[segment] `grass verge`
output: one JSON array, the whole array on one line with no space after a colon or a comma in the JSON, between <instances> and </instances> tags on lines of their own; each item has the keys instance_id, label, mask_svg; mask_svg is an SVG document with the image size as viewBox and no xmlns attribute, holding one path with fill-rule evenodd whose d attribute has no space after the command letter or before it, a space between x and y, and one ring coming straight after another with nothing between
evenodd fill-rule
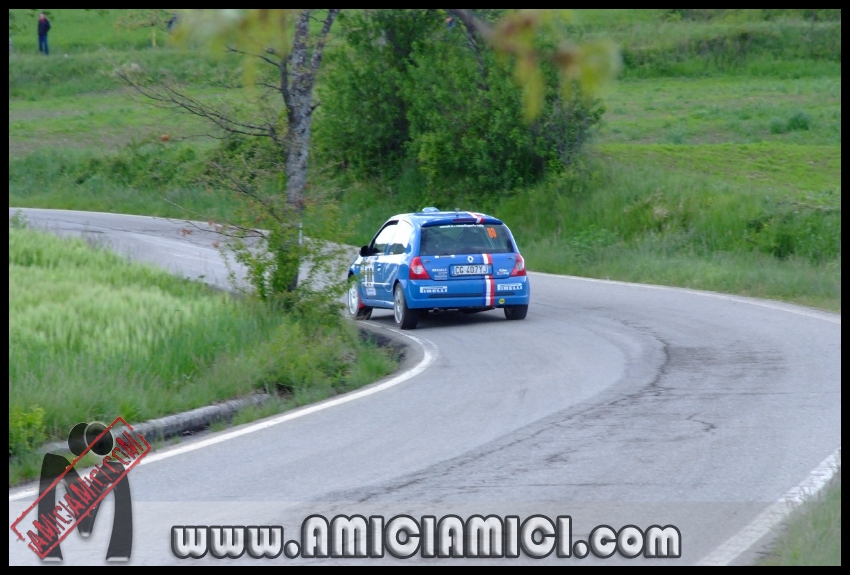
<instances>
[{"instance_id":1,"label":"grass verge","mask_svg":"<svg viewBox=\"0 0 850 575\"><path fill-rule=\"evenodd\" d=\"M488 212L504 219L514 233L530 270L678 286L788 301L841 312L841 227L840 148L765 143L745 145L687 146L644 145L636 146L605 145L603 154L578 171L520 190L487 204L461 200L457 207ZM419 210L427 204L414 177L403 177L389 185L385 182L353 183L341 199L344 212L357 219L346 242L363 246L386 218L398 212Z\"/></svg>"},{"instance_id":2,"label":"grass verge","mask_svg":"<svg viewBox=\"0 0 850 575\"><path fill-rule=\"evenodd\" d=\"M110 421L119 415L130 421L142 421L263 390L277 395L276 410L302 405L372 382L395 369L395 358L347 325L322 327L306 318L287 316L255 303L234 298L150 267L127 262L114 253L91 247L81 240L61 238L28 229L9 228L10 319L9 380L10 485L37 474L40 463L36 450L47 440L63 439L72 426L81 421ZM265 406L258 412L241 414L241 418L267 415Z\"/></svg>"},{"instance_id":3,"label":"grass verge","mask_svg":"<svg viewBox=\"0 0 850 575\"><path fill-rule=\"evenodd\" d=\"M774 544L770 553L758 561L757 565L768 566L841 566L841 471L839 467L835 476L820 496L803 504L789 519L783 527L782 533Z\"/></svg>"}]
</instances>

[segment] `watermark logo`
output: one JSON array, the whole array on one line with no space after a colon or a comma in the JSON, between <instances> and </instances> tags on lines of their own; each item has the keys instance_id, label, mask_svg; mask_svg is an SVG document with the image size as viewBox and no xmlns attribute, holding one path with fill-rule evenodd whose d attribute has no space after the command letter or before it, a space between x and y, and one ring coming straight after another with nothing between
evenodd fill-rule
<instances>
[{"instance_id":1,"label":"watermark logo","mask_svg":"<svg viewBox=\"0 0 850 575\"><path fill-rule=\"evenodd\" d=\"M418 555L424 558L519 558L521 554L540 560L555 553L559 559L594 557L606 559L616 554L631 559L642 555L647 558L681 558L681 533L675 525L652 525L643 530L632 524L616 530L605 524L592 529L587 540L573 540L572 516L560 515L554 520L543 515L533 515L522 520L519 516L473 515L464 520L458 515L412 517L408 515L397 515L387 520L382 516L338 515L329 520L321 515L315 514L306 518L301 524L300 539L286 541L284 528L279 525L250 526L218 525L176 525L171 528L172 553L179 559L198 559L210 555L218 559L241 558L246 553L253 559L298 558L383 558L387 554L397 559L407 559Z\"/></svg>"},{"instance_id":2,"label":"watermark logo","mask_svg":"<svg viewBox=\"0 0 850 575\"><path fill-rule=\"evenodd\" d=\"M39 484L39 496L10 527L21 540L29 540L28 546L42 559L48 561L62 561L62 554L60 544L76 527L84 538L91 534L101 501L111 492L115 492L115 513L112 532L106 556L107 561L127 561L131 555L133 530L132 505L128 474L151 450L150 444L120 417L107 426L100 422L78 424L69 433L68 446L75 459L69 464L65 457L49 453L44 456ZM90 452L104 459L86 475L81 476L75 467ZM67 493L57 500L57 487L62 483ZM27 517L35 510L36 518L26 523ZM26 529L26 538L22 533Z\"/></svg>"}]
</instances>

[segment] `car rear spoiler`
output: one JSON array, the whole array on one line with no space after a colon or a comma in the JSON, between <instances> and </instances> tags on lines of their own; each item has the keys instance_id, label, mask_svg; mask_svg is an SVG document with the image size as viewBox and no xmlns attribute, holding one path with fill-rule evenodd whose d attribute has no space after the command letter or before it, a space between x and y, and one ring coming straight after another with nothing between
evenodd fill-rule
<instances>
[{"instance_id":1,"label":"car rear spoiler","mask_svg":"<svg viewBox=\"0 0 850 575\"><path fill-rule=\"evenodd\" d=\"M425 227L449 225L484 224L491 225L502 225L503 222L493 217L475 214L461 212L452 217L441 218L427 221L422 223L420 227Z\"/></svg>"}]
</instances>

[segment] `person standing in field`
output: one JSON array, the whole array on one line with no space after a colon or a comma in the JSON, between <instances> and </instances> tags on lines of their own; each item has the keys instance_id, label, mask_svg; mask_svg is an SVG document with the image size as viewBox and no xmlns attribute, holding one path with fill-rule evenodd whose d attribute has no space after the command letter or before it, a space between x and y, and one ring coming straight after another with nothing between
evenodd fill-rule
<instances>
[{"instance_id":1,"label":"person standing in field","mask_svg":"<svg viewBox=\"0 0 850 575\"><path fill-rule=\"evenodd\" d=\"M48 33L51 27L50 23L45 14L41 13L39 16L38 27L38 38L39 52L49 55L48 38Z\"/></svg>"}]
</instances>

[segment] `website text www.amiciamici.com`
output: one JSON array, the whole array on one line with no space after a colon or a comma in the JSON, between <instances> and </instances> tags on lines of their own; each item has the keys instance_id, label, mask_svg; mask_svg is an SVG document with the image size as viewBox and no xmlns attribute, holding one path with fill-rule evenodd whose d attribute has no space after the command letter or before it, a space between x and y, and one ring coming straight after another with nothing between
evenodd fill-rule
<instances>
[{"instance_id":1,"label":"website text www.amiciamici.com","mask_svg":"<svg viewBox=\"0 0 850 575\"><path fill-rule=\"evenodd\" d=\"M398 515L386 520L383 516L339 515L330 520L320 515L312 515L302 522L299 540L285 541L284 527L278 525L250 526L173 526L171 530L172 551L176 557L183 559L204 557L208 554L217 559L238 558L246 554L254 559L297 558L381 558L388 556L403 560L417 556L427 558L517 558L521 555L542 559L555 553L558 558L584 558L590 555L600 558L610 558L616 554L628 558L680 558L682 541L679 529L672 525L653 525L643 529L631 524L616 530L606 524L595 527L586 541L573 538L571 516L559 516L554 520L542 515L534 515L521 520L519 516L473 515L464 520L457 515L412 517L408 515Z\"/></svg>"}]
</instances>

